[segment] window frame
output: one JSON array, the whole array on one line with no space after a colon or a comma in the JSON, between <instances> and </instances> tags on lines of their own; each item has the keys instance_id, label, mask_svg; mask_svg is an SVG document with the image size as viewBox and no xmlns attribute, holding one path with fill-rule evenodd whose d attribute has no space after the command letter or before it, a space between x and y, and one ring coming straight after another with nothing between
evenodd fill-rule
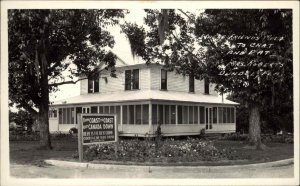
<instances>
[{"instance_id":1,"label":"window frame","mask_svg":"<svg viewBox=\"0 0 300 186\"><path fill-rule=\"evenodd\" d=\"M204 78L204 94L211 94L208 92L210 92L209 88L210 82L209 84L209 79L208 78Z\"/></svg>"},{"instance_id":2,"label":"window frame","mask_svg":"<svg viewBox=\"0 0 300 186\"><path fill-rule=\"evenodd\" d=\"M167 74L168 71L164 69L161 69L161 71L160 76L161 74L160 79L160 83L161 81L160 86L160 90L168 90L168 72ZM163 80L163 77L163 73L165 73L165 76Z\"/></svg>"},{"instance_id":3,"label":"window frame","mask_svg":"<svg viewBox=\"0 0 300 186\"><path fill-rule=\"evenodd\" d=\"M91 93L99 93L100 91L100 83L99 78L93 78L95 79L89 78L88 79L88 91L89 95ZM96 88L96 92L95 90Z\"/></svg>"},{"instance_id":4,"label":"window frame","mask_svg":"<svg viewBox=\"0 0 300 186\"><path fill-rule=\"evenodd\" d=\"M189 78L189 92L191 93L195 93L195 79L193 75L190 75Z\"/></svg>"},{"instance_id":5,"label":"window frame","mask_svg":"<svg viewBox=\"0 0 300 186\"><path fill-rule=\"evenodd\" d=\"M124 86L124 90L126 91L133 90L139 90L140 88L140 69L132 69L128 70L125 70L125 76L124 80L125 80Z\"/></svg>"}]
</instances>

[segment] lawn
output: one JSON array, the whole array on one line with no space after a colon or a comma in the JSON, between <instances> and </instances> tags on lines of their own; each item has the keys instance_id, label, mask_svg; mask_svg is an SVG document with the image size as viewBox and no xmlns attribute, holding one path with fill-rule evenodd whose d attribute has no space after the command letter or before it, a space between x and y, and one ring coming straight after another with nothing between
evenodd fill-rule
<instances>
[{"instance_id":1,"label":"lawn","mask_svg":"<svg viewBox=\"0 0 300 186\"><path fill-rule=\"evenodd\" d=\"M213 153L206 152L208 156L212 156L208 160L201 158L197 162L197 157L186 159L184 154L183 157L177 158L179 155L175 153L170 153L171 155L167 154L167 158L170 156L170 161L162 155L151 162L156 162L160 160L163 162L175 164L178 162L185 162L189 164L188 161L196 162L200 165L220 165L243 164L256 163L280 160L282 159L293 158L293 144L275 143L268 143L266 144L268 148L265 151L253 150L245 148L246 144L241 141L216 140L207 142L216 148L212 149ZM61 139L52 140L53 150L38 150L38 141L10 141L10 163L27 164L40 166L44 165L43 160L48 159L56 159L74 161L78 161L74 157L77 150L77 140L73 138L65 138ZM131 149L133 154L128 155L133 158L125 159L118 159L124 163L131 162L136 159L134 156L142 150ZM113 151L111 154L107 153L110 157L107 159L107 156L99 156L99 154L90 160L104 161L106 160L114 160L112 157ZM176 144L181 143L179 144L185 143L185 141L169 140L168 143ZM138 163L149 162L147 158L137 160ZM98 145L97 149L102 152L102 150L106 153L105 146L100 149ZM219 158L214 158L215 154L214 153L218 153ZM134 140L132 141L138 144L139 140ZM124 140L123 143L129 143L129 141ZM163 146L164 150L167 146ZM173 152L172 149L168 152ZM182 154L182 146L181 149Z\"/></svg>"},{"instance_id":2,"label":"lawn","mask_svg":"<svg viewBox=\"0 0 300 186\"><path fill-rule=\"evenodd\" d=\"M10 163L23 164L32 165L36 165L40 166L44 164L44 160L49 159L58 159L62 160L66 159L67 160L74 159L72 158L74 154L77 150L78 148L77 143L77 139L70 138L66 139L55 140L52 140L53 149L52 150L48 150L38 149L39 145L39 141L10 141L10 146L9 144L10 152Z\"/></svg>"}]
</instances>

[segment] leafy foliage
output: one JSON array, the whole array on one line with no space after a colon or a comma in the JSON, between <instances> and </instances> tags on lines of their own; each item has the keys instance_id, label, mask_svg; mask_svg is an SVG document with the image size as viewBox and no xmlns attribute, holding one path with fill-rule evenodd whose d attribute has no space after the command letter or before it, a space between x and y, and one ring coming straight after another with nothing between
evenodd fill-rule
<instances>
[{"instance_id":1,"label":"leafy foliage","mask_svg":"<svg viewBox=\"0 0 300 186\"><path fill-rule=\"evenodd\" d=\"M24 110L20 110L17 112L11 112L10 110L9 115L9 120L10 122L14 122L18 125L21 126L29 128L27 129L31 129L31 128L34 122L33 120L34 120L31 114L28 112Z\"/></svg>"},{"instance_id":2,"label":"leafy foliage","mask_svg":"<svg viewBox=\"0 0 300 186\"><path fill-rule=\"evenodd\" d=\"M186 140L181 140L167 139L163 141L161 145L157 147L155 142L150 142L148 141L135 139L131 140L120 140L118 143L118 153L117 151L118 158L117 160L125 161L144 162L182 162L205 161L213 161L222 159L233 158L230 156L228 156L230 149L218 149L214 147L213 142L209 141L205 141L197 139L192 139L190 138ZM84 153L85 158L89 160L116 160L114 146L114 144L101 144L97 145L89 146Z\"/></svg>"},{"instance_id":3,"label":"leafy foliage","mask_svg":"<svg viewBox=\"0 0 300 186\"><path fill-rule=\"evenodd\" d=\"M41 129L41 142L42 146L51 147L50 141L48 121L49 99L49 92L56 91L59 85L70 83L75 83L78 81L73 81L73 77L89 77L99 73L98 67L103 64L109 68L114 66L115 62L115 56L107 49L113 47L114 43L114 39L107 30L107 26L118 24L118 20L128 11L115 9L83 10L38 9L34 10L26 9L10 9L8 12L8 35L9 57L9 98L12 104L16 104L17 107L26 109L33 115L38 117ZM70 72L71 81L66 81L62 74L67 68ZM77 68L69 68L71 64Z\"/></svg>"},{"instance_id":4,"label":"leafy foliage","mask_svg":"<svg viewBox=\"0 0 300 186\"><path fill-rule=\"evenodd\" d=\"M217 84L215 89L221 94L230 93L241 103L247 108L250 117L249 122L250 141L260 144L260 115L259 111L269 110L263 106L271 105L274 114L276 103L283 102L290 106L288 117L292 116L292 93L293 81L292 42L292 11L287 9L208 9L203 12L193 13L180 10L168 9L170 10L145 10L147 14L144 21L149 28L144 36L139 38L139 42L144 39L145 47L144 52L136 52L137 55L141 55L146 62L163 64L171 70L175 70L184 75L188 74L198 79L208 78L210 82ZM134 25L127 25L133 33L143 29ZM280 95L284 95L284 101L280 100ZM256 120L253 119L255 114L258 116ZM131 47L136 45L131 42Z\"/></svg>"},{"instance_id":5,"label":"leafy foliage","mask_svg":"<svg viewBox=\"0 0 300 186\"><path fill-rule=\"evenodd\" d=\"M253 103L262 105L269 101L267 98L272 97L275 92L270 89L275 87L275 91L280 91L279 88L284 84L284 90L291 90L292 84L292 45L291 10L261 10L253 9L251 10L205 10L205 17L199 17L197 20L196 31L196 35L201 38L201 44L207 47L207 56L206 60L210 70L208 72L212 82L216 83L218 89L224 92L232 92L243 100L244 103Z\"/></svg>"},{"instance_id":6,"label":"leafy foliage","mask_svg":"<svg viewBox=\"0 0 300 186\"><path fill-rule=\"evenodd\" d=\"M51 82L49 88L49 92L57 90L57 82L64 81L61 72L67 69L71 63L75 64L77 68L71 71L73 76L77 76L86 75L94 70L99 63L105 63L110 66L114 65L111 60L113 57L109 51L105 50L105 47L113 47L114 43L113 37L105 30L108 25L113 25L118 23L118 19L124 16L124 10L26 10L9 10L8 15L9 20L8 24L9 28L9 96L10 100L18 106L27 108L31 107L38 108L41 101L41 89L39 80L42 72L42 66L41 62L37 62L43 57L40 53L44 53L47 60L46 69L46 73L49 77L48 81ZM43 41L46 52L42 47Z\"/></svg>"}]
</instances>

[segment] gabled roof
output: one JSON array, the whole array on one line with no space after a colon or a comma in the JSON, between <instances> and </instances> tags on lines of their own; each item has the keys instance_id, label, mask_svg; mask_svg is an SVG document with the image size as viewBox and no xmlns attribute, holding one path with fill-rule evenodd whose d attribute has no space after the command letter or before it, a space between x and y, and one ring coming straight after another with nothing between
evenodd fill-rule
<instances>
[{"instance_id":1,"label":"gabled roof","mask_svg":"<svg viewBox=\"0 0 300 186\"><path fill-rule=\"evenodd\" d=\"M53 105L66 105L85 104L108 103L128 102L133 101L141 101L150 100L180 102L201 103L216 104L239 105L238 103L228 100L224 98L222 103L222 98L217 96L207 95L201 94L197 94L182 92L167 91L153 90L138 90L136 91L124 91L118 92L104 93L86 94L77 96L54 102Z\"/></svg>"}]
</instances>

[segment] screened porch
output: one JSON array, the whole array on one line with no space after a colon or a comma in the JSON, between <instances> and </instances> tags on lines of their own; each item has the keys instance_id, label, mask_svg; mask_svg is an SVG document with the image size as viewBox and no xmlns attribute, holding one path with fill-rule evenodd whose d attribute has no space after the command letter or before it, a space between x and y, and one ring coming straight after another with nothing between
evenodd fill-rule
<instances>
[{"instance_id":1,"label":"screened porch","mask_svg":"<svg viewBox=\"0 0 300 186\"><path fill-rule=\"evenodd\" d=\"M206 132L218 132L223 133L235 131L235 106L226 104L213 104L195 103L160 101L141 101L139 102L109 103L102 104L76 105L68 105L51 107L49 115L50 119L50 130L58 130L64 132L68 132L71 127L76 127L77 121L76 114L81 113L116 114L117 118L118 129L120 133L120 136L138 136L153 135L155 132L158 124L161 124L162 133L166 136L183 135L192 135L199 134L201 129L205 128Z\"/></svg>"}]
</instances>

